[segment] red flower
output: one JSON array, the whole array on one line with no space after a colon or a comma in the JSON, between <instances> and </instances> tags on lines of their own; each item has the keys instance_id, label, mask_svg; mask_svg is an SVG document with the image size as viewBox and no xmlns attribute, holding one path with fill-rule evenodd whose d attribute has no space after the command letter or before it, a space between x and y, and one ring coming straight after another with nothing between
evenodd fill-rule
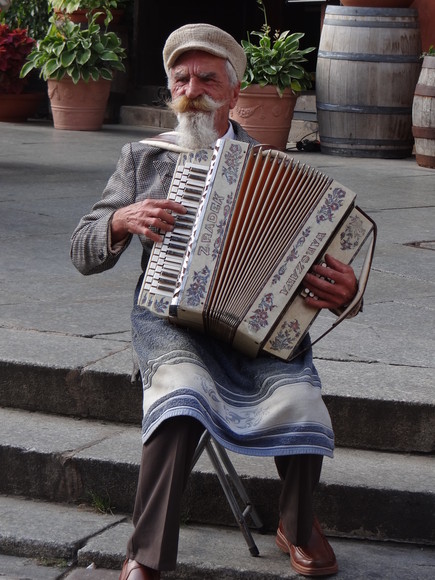
<instances>
[{"instance_id":1,"label":"red flower","mask_svg":"<svg viewBox=\"0 0 435 580\"><path fill-rule=\"evenodd\" d=\"M33 39L29 37L26 29L10 29L8 25L4 24L0 24L0 93L7 94L17 94L22 92L26 84L25 80L19 78L20 72L26 60L27 55L30 53L35 43Z\"/></svg>"}]
</instances>

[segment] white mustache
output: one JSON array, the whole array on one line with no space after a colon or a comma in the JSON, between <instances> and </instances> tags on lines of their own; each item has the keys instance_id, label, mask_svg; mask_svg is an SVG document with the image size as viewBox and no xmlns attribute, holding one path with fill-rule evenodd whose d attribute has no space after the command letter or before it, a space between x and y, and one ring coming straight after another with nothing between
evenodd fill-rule
<instances>
[{"instance_id":1,"label":"white mustache","mask_svg":"<svg viewBox=\"0 0 435 580\"><path fill-rule=\"evenodd\" d=\"M213 112L220 108L223 103L216 101L207 95L202 95L193 99L188 98L184 94L169 103L169 107L176 113L195 112Z\"/></svg>"}]
</instances>

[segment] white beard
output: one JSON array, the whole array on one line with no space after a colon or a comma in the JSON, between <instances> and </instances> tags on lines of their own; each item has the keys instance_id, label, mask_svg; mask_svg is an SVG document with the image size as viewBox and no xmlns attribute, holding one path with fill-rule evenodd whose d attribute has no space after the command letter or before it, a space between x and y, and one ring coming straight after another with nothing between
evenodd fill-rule
<instances>
[{"instance_id":1,"label":"white beard","mask_svg":"<svg viewBox=\"0 0 435 580\"><path fill-rule=\"evenodd\" d=\"M193 112L177 113L178 124L175 130L179 133L179 145L191 149L199 149L209 147L213 147L219 135L214 126L215 112L204 112L197 111Z\"/></svg>"}]
</instances>

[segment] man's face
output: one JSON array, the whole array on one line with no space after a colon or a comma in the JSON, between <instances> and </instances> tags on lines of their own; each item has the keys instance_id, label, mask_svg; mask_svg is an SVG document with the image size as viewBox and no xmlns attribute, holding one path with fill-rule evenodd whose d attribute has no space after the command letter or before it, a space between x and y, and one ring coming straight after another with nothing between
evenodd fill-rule
<instances>
[{"instance_id":1,"label":"man's face","mask_svg":"<svg viewBox=\"0 0 435 580\"><path fill-rule=\"evenodd\" d=\"M225 134L228 128L229 110L235 107L240 89L238 83L236 87L231 87L224 59L215 56L201 51L189 51L179 57L170 72L170 82L171 94L174 101L180 97L186 97L191 100L205 95L209 97L220 104L215 113L214 125L219 137ZM194 106L186 110L189 112L195 112Z\"/></svg>"}]
</instances>

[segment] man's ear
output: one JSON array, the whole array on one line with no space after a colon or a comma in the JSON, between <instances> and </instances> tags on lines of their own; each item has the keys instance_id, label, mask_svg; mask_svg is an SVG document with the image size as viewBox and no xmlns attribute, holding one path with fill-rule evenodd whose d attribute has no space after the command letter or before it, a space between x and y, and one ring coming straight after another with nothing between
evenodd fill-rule
<instances>
[{"instance_id":1,"label":"man's ear","mask_svg":"<svg viewBox=\"0 0 435 580\"><path fill-rule=\"evenodd\" d=\"M240 81L237 85L232 88L232 93L229 104L229 108L232 109L234 108L237 102L239 96L240 90Z\"/></svg>"}]
</instances>

